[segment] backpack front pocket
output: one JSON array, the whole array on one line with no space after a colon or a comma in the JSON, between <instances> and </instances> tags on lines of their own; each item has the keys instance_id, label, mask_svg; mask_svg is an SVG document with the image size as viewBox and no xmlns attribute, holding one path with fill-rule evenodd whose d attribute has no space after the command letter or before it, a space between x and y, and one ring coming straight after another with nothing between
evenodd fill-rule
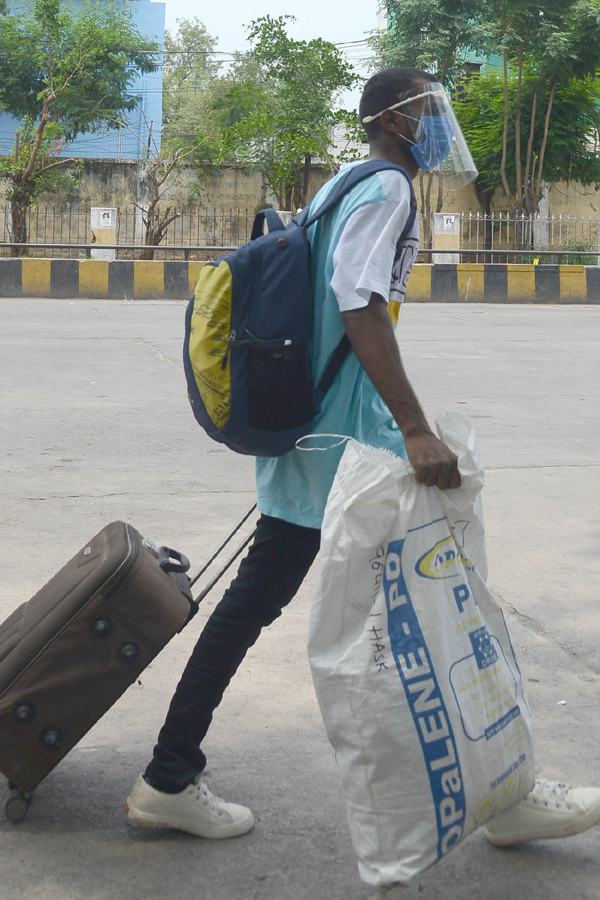
<instances>
[{"instance_id":1,"label":"backpack front pocket","mask_svg":"<svg viewBox=\"0 0 600 900\"><path fill-rule=\"evenodd\" d=\"M248 355L248 423L250 427L267 431L280 431L296 428L311 422L315 414L315 402L310 359L305 342L292 340L263 340L253 339L245 342Z\"/></svg>"}]
</instances>

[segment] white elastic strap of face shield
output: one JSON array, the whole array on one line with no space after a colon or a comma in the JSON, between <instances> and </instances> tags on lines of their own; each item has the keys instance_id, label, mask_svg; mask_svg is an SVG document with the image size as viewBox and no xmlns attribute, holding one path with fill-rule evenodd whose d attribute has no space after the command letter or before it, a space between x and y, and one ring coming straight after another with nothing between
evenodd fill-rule
<instances>
[{"instance_id":1,"label":"white elastic strap of face shield","mask_svg":"<svg viewBox=\"0 0 600 900\"><path fill-rule=\"evenodd\" d=\"M447 100L447 95L445 90L438 90L436 91L426 91L403 100L387 108L372 116L364 117L361 121L366 124L381 116L384 111L395 110L399 107L427 96L444 96Z\"/></svg>"}]
</instances>

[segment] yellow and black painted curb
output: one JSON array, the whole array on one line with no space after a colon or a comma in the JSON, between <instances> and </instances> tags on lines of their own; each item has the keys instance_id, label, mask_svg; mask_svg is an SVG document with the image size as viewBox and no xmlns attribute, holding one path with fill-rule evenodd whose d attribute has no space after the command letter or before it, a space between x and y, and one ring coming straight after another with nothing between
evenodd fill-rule
<instances>
[{"instance_id":1,"label":"yellow and black painted curb","mask_svg":"<svg viewBox=\"0 0 600 900\"><path fill-rule=\"evenodd\" d=\"M203 263L195 261L115 261L23 258L19 259L0 258L0 297L9 298L25 297L123 299L187 299L194 291ZM406 300L416 302L567 303L600 304L600 267L569 265L443 264L432 265L416 264L413 269L408 285Z\"/></svg>"},{"instance_id":2,"label":"yellow and black painted curb","mask_svg":"<svg viewBox=\"0 0 600 900\"><path fill-rule=\"evenodd\" d=\"M510 303L600 303L600 267L569 265L470 264L439 264L435 265L415 265L410 276L407 291L407 300L417 302L475 302Z\"/></svg>"},{"instance_id":3,"label":"yellow and black painted curb","mask_svg":"<svg viewBox=\"0 0 600 900\"><path fill-rule=\"evenodd\" d=\"M203 262L171 261L119 261L22 258L24 259L0 259L0 297L94 298L117 299L185 299L193 293L203 266Z\"/></svg>"}]
</instances>

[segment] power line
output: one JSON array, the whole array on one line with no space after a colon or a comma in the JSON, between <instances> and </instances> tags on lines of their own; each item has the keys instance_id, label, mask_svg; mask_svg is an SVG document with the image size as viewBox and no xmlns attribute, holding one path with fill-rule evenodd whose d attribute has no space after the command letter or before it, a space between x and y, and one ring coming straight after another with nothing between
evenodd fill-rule
<instances>
[{"instance_id":1,"label":"power line","mask_svg":"<svg viewBox=\"0 0 600 900\"><path fill-rule=\"evenodd\" d=\"M138 55L193 55L210 56L217 55L230 57L233 59L239 54L249 53L252 51L241 51L193 50L185 49L167 50L163 48L155 50L138 50L134 52ZM361 39L361 40L333 43L333 46L340 48L352 48L361 45L368 46L368 39ZM0 53L0 58L11 59L19 58L19 54L16 53L12 56L6 56ZM114 52L131 52L129 48L115 48Z\"/></svg>"}]
</instances>

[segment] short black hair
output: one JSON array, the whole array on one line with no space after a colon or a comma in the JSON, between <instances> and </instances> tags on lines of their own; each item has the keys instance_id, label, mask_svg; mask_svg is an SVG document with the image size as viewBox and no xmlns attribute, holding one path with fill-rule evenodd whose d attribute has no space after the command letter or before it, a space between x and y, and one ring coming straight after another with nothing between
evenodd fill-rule
<instances>
[{"instance_id":1,"label":"short black hair","mask_svg":"<svg viewBox=\"0 0 600 900\"><path fill-rule=\"evenodd\" d=\"M381 112L398 102L398 95L417 86L423 82L434 82L438 80L438 76L432 74L416 68L404 67L392 67L380 71L373 75L365 84L359 106L359 115L361 123L369 139L376 138L381 129L381 120L378 118L368 123L362 123L364 118Z\"/></svg>"}]
</instances>

